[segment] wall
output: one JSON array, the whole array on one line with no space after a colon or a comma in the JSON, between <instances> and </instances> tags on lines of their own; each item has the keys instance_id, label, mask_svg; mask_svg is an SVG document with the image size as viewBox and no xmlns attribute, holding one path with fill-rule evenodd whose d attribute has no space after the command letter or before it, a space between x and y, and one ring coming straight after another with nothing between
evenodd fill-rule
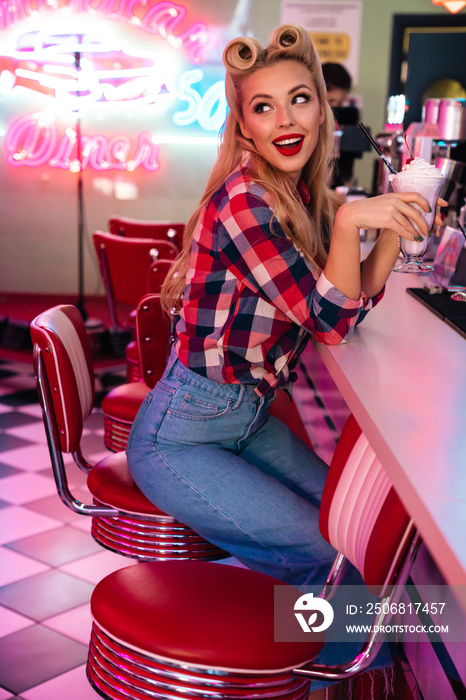
<instances>
[{"instance_id":1,"label":"wall","mask_svg":"<svg viewBox=\"0 0 466 700\"><path fill-rule=\"evenodd\" d=\"M77 255L78 206L77 201L77 176L65 170L6 166L3 143L0 139L0 290L4 292L49 293L73 294L78 290ZM115 214L138 217L186 221L197 204L216 154L216 145L200 146L171 145L160 149L160 169L155 172L121 172L101 173L88 169L83 172L85 239L85 290L87 294L103 293L92 245L92 230L106 229L109 216ZM363 118L375 134L382 129L385 116L390 55L392 15L398 13L446 13L444 9L433 6L429 0L364 0L359 84L355 86L355 92L362 94L364 99ZM207 18L221 29L221 40L225 45L232 33L252 33L265 42L271 29L280 22L280 0L185 0L190 21ZM370 187L374 157L367 153L356 165L356 175L361 185ZM8 111L10 98L0 95L0 115ZM132 115L127 113L121 117L121 124L134 122ZM241 18L241 13L247 17L244 23ZM87 124L82 124L83 133Z\"/></svg>"}]
</instances>

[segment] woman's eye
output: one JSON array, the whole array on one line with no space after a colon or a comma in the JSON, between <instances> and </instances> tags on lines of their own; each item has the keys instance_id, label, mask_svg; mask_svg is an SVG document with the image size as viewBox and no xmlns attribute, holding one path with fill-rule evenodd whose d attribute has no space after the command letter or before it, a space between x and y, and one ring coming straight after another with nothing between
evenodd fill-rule
<instances>
[{"instance_id":1,"label":"woman's eye","mask_svg":"<svg viewBox=\"0 0 466 700\"><path fill-rule=\"evenodd\" d=\"M307 102L310 100L310 96L306 94L302 93L294 96L292 102L294 104L299 104Z\"/></svg>"},{"instance_id":2,"label":"woman's eye","mask_svg":"<svg viewBox=\"0 0 466 700\"><path fill-rule=\"evenodd\" d=\"M268 104L264 103L259 103L254 106L254 112L257 113L263 113L270 110L270 106Z\"/></svg>"}]
</instances>

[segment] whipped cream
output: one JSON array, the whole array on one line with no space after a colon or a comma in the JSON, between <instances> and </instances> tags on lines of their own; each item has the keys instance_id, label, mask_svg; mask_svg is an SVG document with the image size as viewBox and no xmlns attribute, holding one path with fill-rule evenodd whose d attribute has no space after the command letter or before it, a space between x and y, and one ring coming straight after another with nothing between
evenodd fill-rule
<instances>
[{"instance_id":1,"label":"whipped cream","mask_svg":"<svg viewBox=\"0 0 466 700\"><path fill-rule=\"evenodd\" d=\"M414 180L423 179L443 179L442 173L432 164L420 157L416 157L410 162L405 164L402 169L401 172L396 175L390 175L388 180L392 181L396 178L402 178L404 182L409 181L410 179Z\"/></svg>"},{"instance_id":2,"label":"whipped cream","mask_svg":"<svg viewBox=\"0 0 466 700\"><path fill-rule=\"evenodd\" d=\"M421 157L416 157L410 163L406 163L400 172L395 175L390 175L389 178L392 188L395 193L407 192L416 192L420 194L429 202L431 212L427 212L416 203L411 204L420 211L426 220L430 231L434 223L437 201L443 188L443 177L441 171ZM425 247L425 242L419 243L402 238L402 244L406 246L410 250L403 251L412 254L422 254L424 251L420 249ZM413 220L413 224L420 235L425 236Z\"/></svg>"}]
</instances>

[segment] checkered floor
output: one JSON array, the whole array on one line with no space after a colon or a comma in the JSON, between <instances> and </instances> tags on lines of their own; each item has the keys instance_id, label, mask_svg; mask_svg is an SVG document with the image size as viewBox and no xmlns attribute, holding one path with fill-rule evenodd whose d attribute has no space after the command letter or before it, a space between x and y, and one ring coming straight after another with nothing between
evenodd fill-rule
<instances>
[{"instance_id":1,"label":"checkered floor","mask_svg":"<svg viewBox=\"0 0 466 700\"><path fill-rule=\"evenodd\" d=\"M134 561L103 550L90 536L90 519L73 513L62 504L57 495L50 465L48 450L31 366L12 362L0 362L0 700L19 698L24 700L96 700L100 697L90 686L84 673L91 624L89 602L94 585L108 573L123 566L134 565ZM317 388L309 378L314 375L315 351L311 348L303 358L304 366L294 392L316 450L328 461L333 451L336 437L348 412L330 379L318 369L321 383ZM97 408L87 422L83 442L83 453L90 462L108 454L103 443L103 416ZM101 373L97 380L97 397L102 396L113 384L122 382L123 372ZM83 473L73 468L70 485L74 493L85 502L90 502ZM321 408L331 404L330 415Z\"/></svg>"}]
</instances>

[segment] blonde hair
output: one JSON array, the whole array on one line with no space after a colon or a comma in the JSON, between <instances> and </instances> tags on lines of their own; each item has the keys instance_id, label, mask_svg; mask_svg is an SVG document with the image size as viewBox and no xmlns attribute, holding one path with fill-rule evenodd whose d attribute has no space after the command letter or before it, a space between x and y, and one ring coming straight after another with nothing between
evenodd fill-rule
<instances>
[{"instance_id":1,"label":"blonde hair","mask_svg":"<svg viewBox=\"0 0 466 700\"><path fill-rule=\"evenodd\" d=\"M225 124L218 156L199 205L186 226L183 241L183 249L167 275L162 291L162 299L166 309L180 306L188 268L192 237L202 209L233 171L237 169L247 156L248 176L265 188L271 198L273 215L287 235L315 267L321 268L327 258L322 232L325 228L330 233L338 203L335 194L328 186L331 170L333 143L334 117L326 99L326 89L319 58L308 32L298 25L286 24L278 27L271 33L269 46L265 48L254 38L242 37L232 40L226 47L223 54L223 62L226 68L225 85L227 101L230 109ZM285 60L298 61L308 69L317 91L324 118L319 128L319 136L315 150L302 171L302 176L309 188L311 197L309 205L306 210L286 174L273 167L257 151L252 140L243 137L239 122L243 120L242 105L243 99L242 90L245 80L258 70Z\"/></svg>"}]
</instances>

